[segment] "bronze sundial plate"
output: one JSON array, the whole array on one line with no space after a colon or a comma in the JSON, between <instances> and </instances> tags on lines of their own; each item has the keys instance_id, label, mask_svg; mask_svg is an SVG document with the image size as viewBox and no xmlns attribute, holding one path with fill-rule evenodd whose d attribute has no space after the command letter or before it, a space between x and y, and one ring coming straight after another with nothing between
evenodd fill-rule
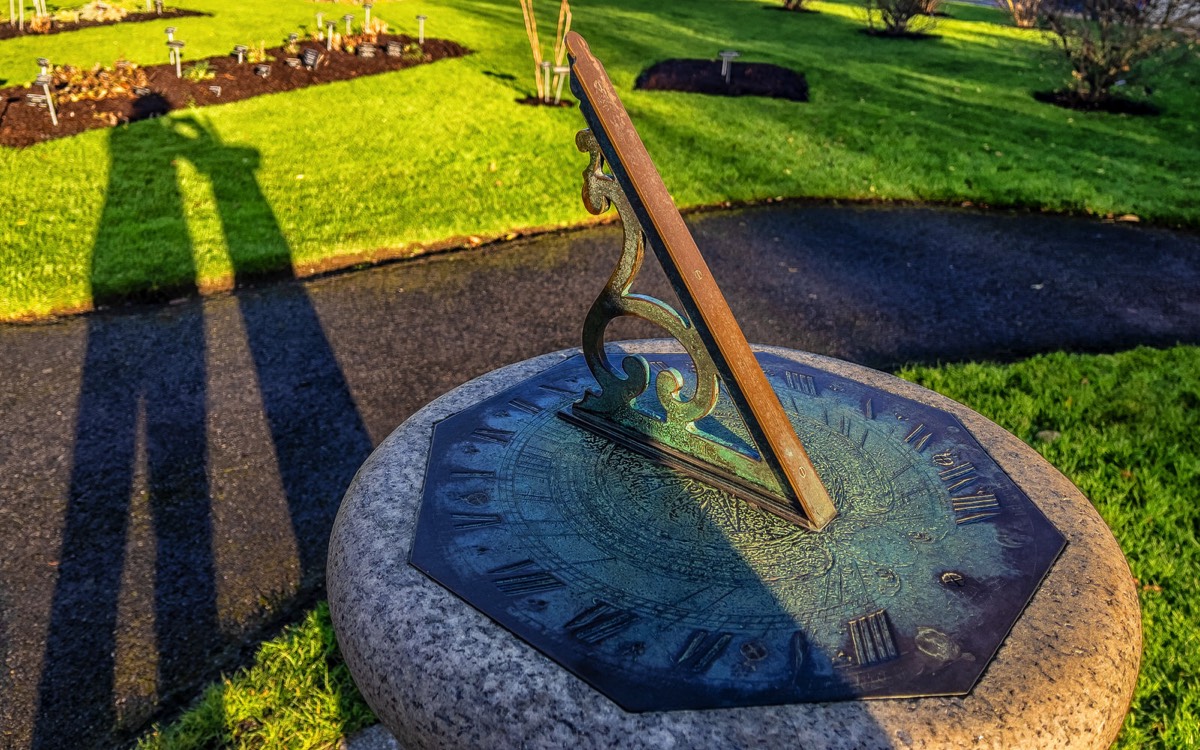
<instances>
[{"instance_id":1,"label":"bronze sundial plate","mask_svg":"<svg viewBox=\"0 0 1200 750\"><path fill-rule=\"evenodd\" d=\"M760 352L758 359L835 503L839 515L820 532L807 530L581 428L561 416L595 382L581 356L572 358L435 425L411 563L630 712L763 705L862 698L960 695L970 691L1065 544L1064 538L955 417L944 411L811 367ZM745 430L723 399L701 425L707 433L745 443ZM652 370L674 367L688 377L691 360L684 354L645 355Z\"/></svg>"}]
</instances>

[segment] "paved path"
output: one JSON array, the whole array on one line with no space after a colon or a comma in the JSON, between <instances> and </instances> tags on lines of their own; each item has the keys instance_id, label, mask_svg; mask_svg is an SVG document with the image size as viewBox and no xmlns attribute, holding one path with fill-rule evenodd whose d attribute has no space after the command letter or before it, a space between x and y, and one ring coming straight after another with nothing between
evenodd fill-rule
<instances>
[{"instance_id":1,"label":"paved path","mask_svg":"<svg viewBox=\"0 0 1200 750\"><path fill-rule=\"evenodd\" d=\"M299 283L282 283L203 301L93 315L42 326L0 328L0 653L0 748L82 748L120 746L157 714L191 698L206 680L244 660L246 642L320 595L326 539L341 493L369 450L418 407L457 384L504 364L575 344L583 315L620 251L618 228L606 227ZM1017 358L1047 350L1111 351L1144 344L1200 343L1200 236L1036 215L797 205L696 216L690 223L750 341L811 350L886 369L909 361ZM639 288L663 295L663 279L655 267ZM618 325L616 337L657 335L651 327Z\"/></svg>"}]
</instances>

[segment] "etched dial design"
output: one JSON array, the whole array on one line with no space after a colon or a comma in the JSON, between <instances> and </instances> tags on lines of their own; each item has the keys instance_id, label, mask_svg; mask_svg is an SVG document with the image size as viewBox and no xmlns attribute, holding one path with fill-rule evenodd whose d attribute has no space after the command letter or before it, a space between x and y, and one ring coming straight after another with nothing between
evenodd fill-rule
<instances>
[{"instance_id":1,"label":"etched dial design","mask_svg":"<svg viewBox=\"0 0 1200 750\"><path fill-rule=\"evenodd\" d=\"M1063 539L954 416L769 354L758 357L837 506L838 517L820 532L804 529L585 431L558 416L591 382L582 359L571 360L437 425L411 562L629 710L662 710L890 696L960 694L969 691L1064 544ZM732 408L722 403L703 427L736 443L748 440ZM686 356L650 356L651 366L688 370Z\"/></svg>"}]
</instances>

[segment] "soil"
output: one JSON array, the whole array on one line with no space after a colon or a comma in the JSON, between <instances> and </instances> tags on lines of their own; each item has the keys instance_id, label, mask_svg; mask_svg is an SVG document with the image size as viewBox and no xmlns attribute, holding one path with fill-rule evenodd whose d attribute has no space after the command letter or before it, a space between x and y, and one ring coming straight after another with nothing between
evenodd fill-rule
<instances>
[{"instance_id":1,"label":"soil","mask_svg":"<svg viewBox=\"0 0 1200 750\"><path fill-rule=\"evenodd\" d=\"M892 39L901 39L913 41L940 39L939 35L923 32L916 31L894 32L889 32L879 28L865 28L860 30L860 33L877 38Z\"/></svg>"},{"instance_id":2,"label":"soil","mask_svg":"<svg viewBox=\"0 0 1200 750\"><path fill-rule=\"evenodd\" d=\"M427 38L423 46L426 59L386 56L385 49L388 40L410 45L416 39L403 35L380 34L375 57L366 58L340 52L328 52L317 42L301 43L298 58L308 49L318 50L322 57L315 70L289 66L286 60L292 56L281 47L266 50L271 57L269 76L255 75L255 63L238 63L234 56L221 56L206 58L214 78L199 82L177 77L174 66L167 64L143 67L148 79L148 93L132 98L120 97L94 101L64 102L59 107L57 127L52 125L47 109L26 104L25 95L35 89L18 86L0 90L0 145L18 148L73 135L91 129L108 127L158 116L183 107L222 104L257 96L386 72L470 54L471 50L453 41ZM185 58L183 64L184 70L200 61Z\"/></svg>"},{"instance_id":3,"label":"soil","mask_svg":"<svg viewBox=\"0 0 1200 750\"><path fill-rule=\"evenodd\" d=\"M535 96L527 96L514 100L519 104L530 106L558 107L559 108L575 106L575 102L567 99L565 97L556 103L552 100L546 101Z\"/></svg>"},{"instance_id":4,"label":"soil","mask_svg":"<svg viewBox=\"0 0 1200 750\"><path fill-rule=\"evenodd\" d=\"M721 74L721 61L690 59L669 59L656 64L640 73L635 83L635 89L678 91L726 96L763 96L804 102L808 100L808 86L804 75L770 63L732 63L729 82Z\"/></svg>"},{"instance_id":5,"label":"soil","mask_svg":"<svg viewBox=\"0 0 1200 750\"><path fill-rule=\"evenodd\" d=\"M1067 91L1043 91L1033 93L1034 98L1038 101L1055 105L1064 108L1082 111L1100 112L1141 116L1153 116L1161 114L1161 109L1155 105L1145 101L1139 101L1112 96L1098 103L1088 103L1080 101Z\"/></svg>"},{"instance_id":6,"label":"soil","mask_svg":"<svg viewBox=\"0 0 1200 750\"><path fill-rule=\"evenodd\" d=\"M73 31L78 29L127 23L134 23L183 17L210 16L211 14L199 11L180 9L164 9L163 13L147 12L130 13L120 20L64 22L52 21L49 31L39 32L31 31L28 27L30 17L26 16L26 28L19 30L15 24L5 24L0 27L0 40L24 36L45 36Z\"/></svg>"}]
</instances>

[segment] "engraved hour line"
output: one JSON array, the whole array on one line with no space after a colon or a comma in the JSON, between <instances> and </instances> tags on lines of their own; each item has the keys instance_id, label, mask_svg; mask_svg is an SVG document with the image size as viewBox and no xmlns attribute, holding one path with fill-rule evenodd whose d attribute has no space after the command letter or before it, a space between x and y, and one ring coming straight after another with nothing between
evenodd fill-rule
<instances>
[{"instance_id":1,"label":"engraved hour line","mask_svg":"<svg viewBox=\"0 0 1200 750\"><path fill-rule=\"evenodd\" d=\"M863 407L864 413L867 419L872 420L874 419L874 411L872 399L867 399Z\"/></svg>"},{"instance_id":2,"label":"engraved hour line","mask_svg":"<svg viewBox=\"0 0 1200 750\"><path fill-rule=\"evenodd\" d=\"M530 560L524 560L508 565L499 567L488 571L492 581L502 593L512 596L517 596L543 592L566 586L563 582L548 572L538 567Z\"/></svg>"},{"instance_id":3,"label":"engraved hour line","mask_svg":"<svg viewBox=\"0 0 1200 750\"><path fill-rule=\"evenodd\" d=\"M451 521L453 529L466 530L495 526L500 525L503 519L499 514L451 513Z\"/></svg>"},{"instance_id":4,"label":"engraved hour line","mask_svg":"<svg viewBox=\"0 0 1200 750\"><path fill-rule=\"evenodd\" d=\"M957 525L963 525L986 520L998 516L1001 508L998 498L993 494L980 491L978 494L951 498L951 503Z\"/></svg>"},{"instance_id":5,"label":"engraved hour line","mask_svg":"<svg viewBox=\"0 0 1200 750\"><path fill-rule=\"evenodd\" d=\"M812 396L818 395L815 381L812 376L794 372L789 370L784 371L786 385L788 388L805 393Z\"/></svg>"},{"instance_id":6,"label":"engraved hour line","mask_svg":"<svg viewBox=\"0 0 1200 750\"><path fill-rule=\"evenodd\" d=\"M943 482L954 482L947 487L948 491L952 493L977 481L979 478L973 465L969 463L965 463L950 467L939 472L939 476Z\"/></svg>"},{"instance_id":7,"label":"engraved hour line","mask_svg":"<svg viewBox=\"0 0 1200 750\"><path fill-rule=\"evenodd\" d=\"M885 609L881 609L864 616L852 619L847 623L855 656L855 662L860 666L868 666L896 658L898 654Z\"/></svg>"},{"instance_id":8,"label":"engraved hour line","mask_svg":"<svg viewBox=\"0 0 1200 750\"><path fill-rule=\"evenodd\" d=\"M921 452L933 435L922 423L915 426L912 430L904 439L904 443L911 443L916 451Z\"/></svg>"},{"instance_id":9,"label":"engraved hour line","mask_svg":"<svg viewBox=\"0 0 1200 750\"><path fill-rule=\"evenodd\" d=\"M620 609L601 600L597 600L594 605L580 612L563 626L567 632L578 640L589 645L596 645L627 629L639 619L636 614Z\"/></svg>"},{"instance_id":10,"label":"engraved hour line","mask_svg":"<svg viewBox=\"0 0 1200 750\"><path fill-rule=\"evenodd\" d=\"M712 634L704 630L695 630L689 637L683 648L675 660L676 665L697 672L706 672L721 655L727 647L733 636L729 633L723 632Z\"/></svg>"},{"instance_id":11,"label":"engraved hour line","mask_svg":"<svg viewBox=\"0 0 1200 750\"><path fill-rule=\"evenodd\" d=\"M575 396L576 392L547 384L542 384L537 387L554 393L571 396Z\"/></svg>"},{"instance_id":12,"label":"engraved hour line","mask_svg":"<svg viewBox=\"0 0 1200 750\"><path fill-rule=\"evenodd\" d=\"M523 399L516 398L509 401L508 404L515 409L534 415L539 413L544 410L537 405Z\"/></svg>"},{"instance_id":13,"label":"engraved hour line","mask_svg":"<svg viewBox=\"0 0 1200 750\"><path fill-rule=\"evenodd\" d=\"M507 444L516 433L512 431L494 428L481 427L476 429L471 433L475 438L499 444Z\"/></svg>"},{"instance_id":14,"label":"engraved hour line","mask_svg":"<svg viewBox=\"0 0 1200 750\"><path fill-rule=\"evenodd\" d=\"M493 479L496 475L494 471L459 470L451 470L450 475L453 478L467 479L470 478Z\"/></svg>"}]
</instances>

